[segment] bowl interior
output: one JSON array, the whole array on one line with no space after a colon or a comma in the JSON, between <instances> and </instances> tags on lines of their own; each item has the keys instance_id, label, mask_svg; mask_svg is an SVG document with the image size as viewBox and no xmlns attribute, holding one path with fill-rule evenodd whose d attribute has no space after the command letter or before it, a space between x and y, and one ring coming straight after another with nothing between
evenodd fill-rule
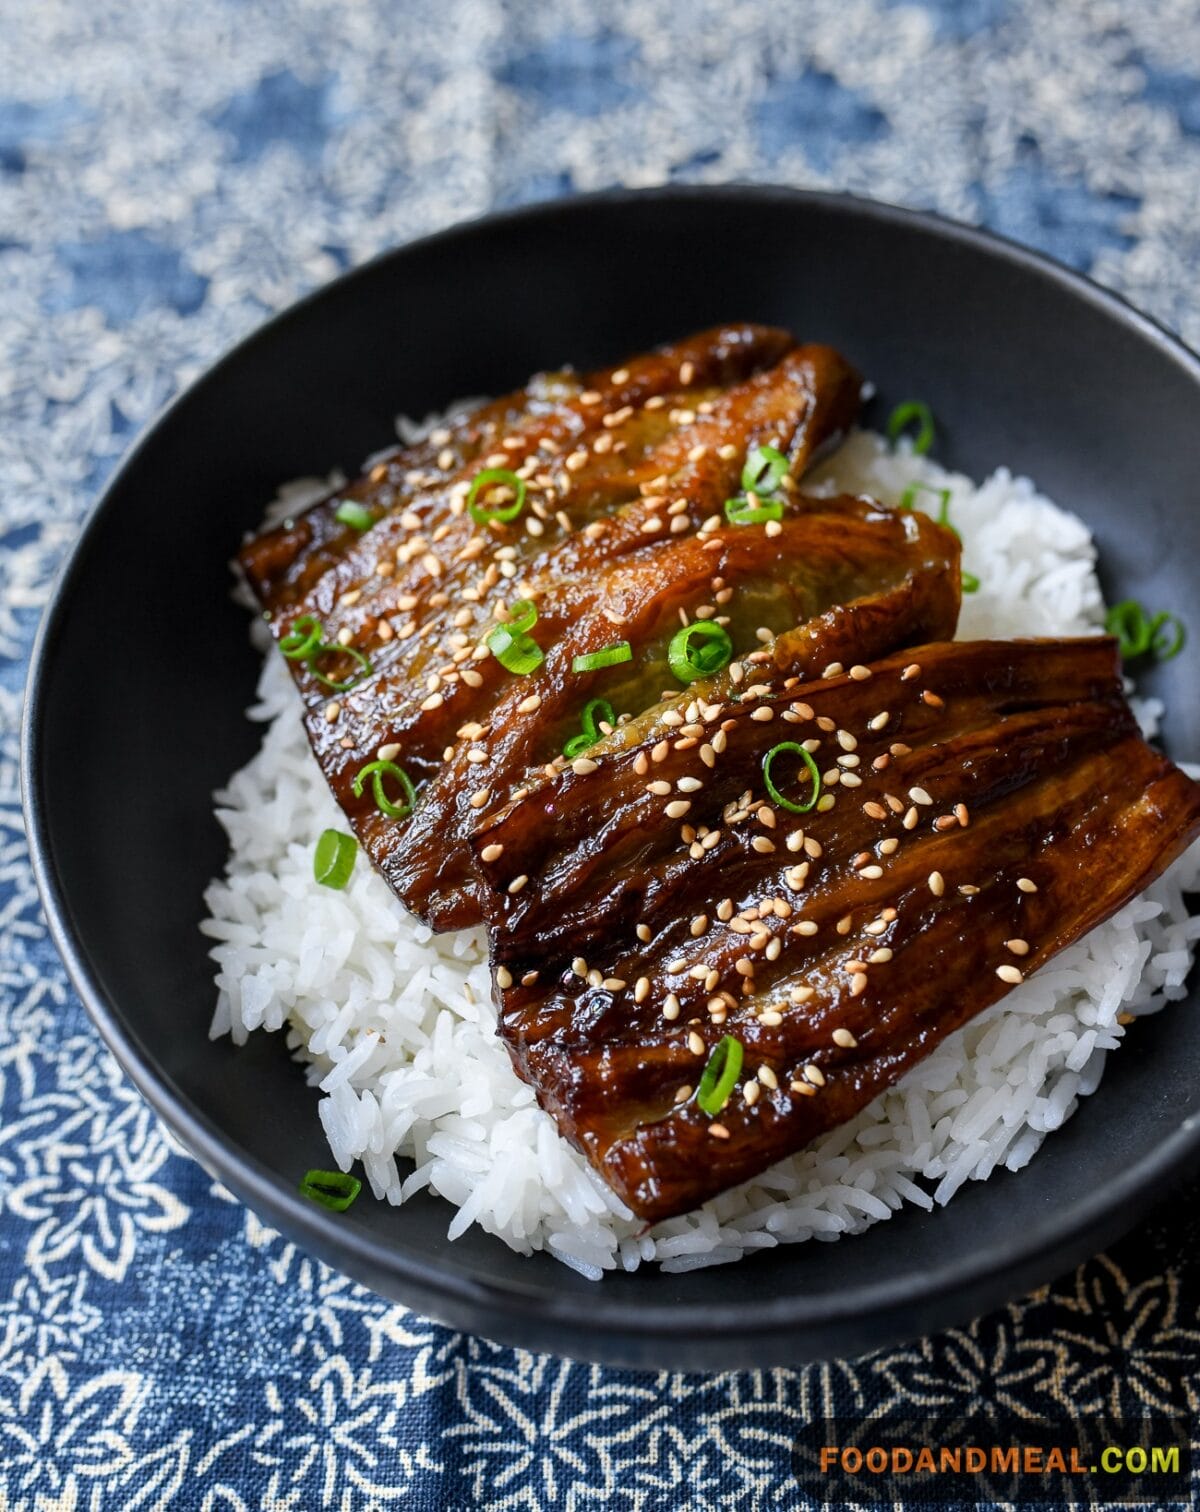
<instances>
[{"instance_id":1,"label":"bowl interior","mask_svg":"<svg viewBox=\"0 0 1200 1512\"><path fill-rule=\"evenodd\" d=\"M1004 463L1083 516L1096 534L1107 589L1200 621L1200 512L1194 508L1200 380L1196 361L1156 329L1086 284L1023 253L939 222L840 199L761 189L602 196L482 222L388 255L303 302L233 352L159 421L123 466L85 534L49 614L31 684L26 769L32 838L56 934L89 1006L135 1078L198 1155L267 1218L369 1285L462 1327L532 1346L638 1365L719 1368L858 1352L968 1315L1050 1275L1127 1224L1194 1149L1200 1016L1180 1005L1142 1026L1111 1064L1102 1088L1021 1174L970 1187L934 1216L909 1211L847 1243L780 1247L727 1270L611 1276L595 1287L543 1255L520 1257L476 1229L449 1245L447 1205L423 1194L399 1210L366 1200L336 1221L295 1197L296 1172L327 1161L313 1093L277 1038L259 1035L243 1050L207 1038L214 991L199 923L202 891L226 857L209 796L252 752L258 735L243 717L257 675L244 612L229 599L228 558L282 480L356 465L393 438L396 413L424 414L463 394L497 393L564 359L588 366L725 319L765 320L840 346L879 386L875 414L912 395L928 399L940 422L939 458L977 477ZM1178 757L1200 756L1200 720L1191 650L1142 682L1167 701L1166 748Z\"/></svg>"}]
</instances>

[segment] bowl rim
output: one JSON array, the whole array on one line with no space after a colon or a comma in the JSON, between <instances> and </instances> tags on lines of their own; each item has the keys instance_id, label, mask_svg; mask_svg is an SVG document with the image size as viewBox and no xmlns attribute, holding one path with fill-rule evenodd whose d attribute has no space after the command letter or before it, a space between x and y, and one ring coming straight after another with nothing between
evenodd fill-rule
<instances>
[{"instance_id":1,"label":"bowl rim","mask_svg":"<svg viewBox=\"0 0 1200 1512\"><path fill-rule=\"evenodd\" d=\"M200 1165L283 1233L369 1287L380 1274L395 1278L396 1290L454 1311L479 1310L532 1325L578 1325L578 1292L481 1278L456 1261L453 1250L437 1258L411 1253L363 1227L347 1225L331 1232L328 1219L174 1088L109 998L73 930L71 908L51 850L41 761L44 685L73 583L86 567L94 535L124 485L125 475L191 395L221 381L228 367L337 288L367 278L410 251L489 234L496 227L630 202L704 200L733 205L746 200L783 200L889 227L914 229L1000 260L1057 287L1150 342L1200 388L1200 357L1166 326L1086 275L1003 235L942 216L848 193L743 181L721 184L607 189L490 212L390 247L301 296L248 333L172 397L121 456L55 576L32 644L20 734L20 781L31 863L50 934L81 1000L108 1048L142 1095ZM1200 1156L1200 1119L1188 1119L1105 1187L1080 1192L1076 1200L987 1253L972 1251L921 1273L882 1273L870 1283L810 1296L800 1287L772 1300L745 1293L706 1313L704 1331L712 1341L740 1340L728 1364L754 1359L754 1343L785 1332L794 1336L916 1308L933 1295L1009 1295L1008 1277L1043 1277L1084 1257L1128 1227ZM589 1300L587 1327L615 1346L623 1338L666 1342L695 1337L698 1325L692 1308L672 1301L640 1301L635 1309L600 1282ZM599 1351L591 1358L618 1358L616 1348Z\"/></svg>"}]
</instances>

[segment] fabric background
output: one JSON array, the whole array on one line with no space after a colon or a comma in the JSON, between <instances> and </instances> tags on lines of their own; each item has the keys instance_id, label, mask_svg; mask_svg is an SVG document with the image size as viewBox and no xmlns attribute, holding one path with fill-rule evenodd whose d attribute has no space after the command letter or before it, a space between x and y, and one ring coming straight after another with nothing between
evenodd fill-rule
<instances>
[{"instance_id":1,"label":"fabric background","mask_svg":"<svg viewBox=\"0 0 1200 1512\"><path fill-rule=\"evenodd\" d=\"M1111 1254L973 1325L862 1360L716 1378L636 1375L528 1355L450 1332L371 1296L261 1226L175 1146L97 1041L47 937L28 867L15 774L18 711L31 637L54 570L122 450L177 388L269 313L379 249L493 207L608 185L756 177L857 190L983 223L1065 258L1200 342L1200 10L1193 0L1119 4L1104 0L611 0L599 7L582 0L257 0L0 0L0 1437L0 1504L5 1508L373 1509L403 1499L413 1508L793 1506L787 1450L795 1426L828 1399L854 1411L1018 1405L1031 1414L1062 1398L1084 1411L1144 1401L1194 1405L1200 1382L1200 1271L1195 1192L1182 1194Z\"/></svg>"}]
</instances>

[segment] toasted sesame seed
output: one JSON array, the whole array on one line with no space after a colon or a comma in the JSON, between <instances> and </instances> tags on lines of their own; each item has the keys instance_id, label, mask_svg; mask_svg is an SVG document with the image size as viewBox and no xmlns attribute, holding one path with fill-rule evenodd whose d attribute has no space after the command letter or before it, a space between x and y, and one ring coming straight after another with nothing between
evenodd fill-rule
<instances>
[{"instance_id":1,"label":"toasted sesame seed","mask_svg":"<svg viewBox=\"0 0 1200 1512\"><path fill-rule=\"evenodd\" d=\"M920 676L922 670L920 665L916 663L912 663L905 668L900 675L901 681L907 681Z\"/></svg>"},{"instance_id":2,"label":"toasted sesame seed","mask_svg":"<svg viewBox=\"0 0 1200 1512\"><path fill-rule=\"evenodd\" d=\"M945 889L945 884L944 879L940 871L935 870L929 874L928 881L928 885L931 892L935 897L940 897L944 895Z\"/></svg>"},{"instance_id":3,"label":"toasted sesame seed","mask_svg":"<svg viewBox=\"0 0 1200 1512\"><path fill-rule=\"evenodd\" d=\"M889 837L879 842L878 846L879 854L887 856L892 854L899 848L900 840L896 837Z\"/></svg>"},{"instance_id":4,"label":"toasted sesame seed","mask_svg":"<svg viewBox=\"0 0 1200 1512\"><path fill-rule=\"evenodd\" d=\"M513 981L513 977L507 968L501 966L497 969L496 976L498 985L504 990L511 988Z\"/></svg>"},{"instance_id":5,"label":"toasted sesame seed","mask_svg":"<svg viewBox=\"0 0 1200 1512\"><path fill-rule=\"evenodd\" d=\"M819 1067L812 1063L807 1063L803 1069L803 1074L806 1080L818 1087L823 1087L826 1083L826 1079Z\"/></svg>"},{"instance_id":6,"label":"toasted sesame seed","mask_svg":"<svg viewBox=\"0 0 1200 1512\"><path fill-rule=\"evenodd\" d=\"M887 947L880 947L870 953L867 958L869 964L885 964L893 959L893 951Z\"/></svg>"},{"instance_id":7,"label":"toasted sesame seed","mask_svg":"<svg viewBox=\"0 0 1200 1512\"><path fill-rule=\"evenodd\" d=\"M531 713L536 711L540 707L541 701L541 696L535 693L530 695L520 702L518 706L518 712L525 713Z\"/></svg>"},{"instance_id":8,"label":"toasted sesame seed","mask_svg":"<svg viewBox=\"0 0 1200 1512\"><path fill-rule=\"evenodd\" d=\"M680 999L672 992L665 999L662 1012L665 1019L672 1021L678 1018L681 1010Z\"/></svg>"},{"instance_id":9,"label":"toasted sesame seed","mask_svg":"<svg viewBox=\"0 0 1200 1512\"><path fill-rule=\"evenodd\" d=\"M910 806L904 816L902 823L904 829L910 831L915 828L919 821L919 814L918 809L914 806Z\"/></svg>"},{"instance_id":10,"label":"toasted sesame seed","mask_svg":"<svg viewBox=\"0 0 1200 1512\"><path fill-rule=\"evenodd\" d=\"M682 792L691 793L698 791L703 787L703 783L697 778L685 776L679 779L676 784L677 789Z\"/></svg>"},{"instance_id":11,"label":"toasted sesame seed","mask_svg":"<svg viewBox=\"0 0 1200 1512\"><path fill-rule=\"evenodd\" d=\"M851 1031L843 1027L833 1030L832 1039L839 1047L848 1049L857 1047L857 1040Z\"/></svg>"},{"instance_id":12,"label":"toasted sesame seed","mask_svg":"<svg viewBox=\"0 0 1200 1512\"><path fill-rule=\"evenodd\" d=\"M598 769L598 763L590 758L584 757L578 757L572 763L572 771L578 775L589 775Z\"/></svg>"},{"instance_id":13,"label":"toasted sesame seed","mask_svg":"<svg viewBox=\"0 0 1200 1512\"><path fill-rule=\"evenodd\" d=\"M690 811L691 801L678 799L666 804L664 811L667 818L674 819L679 819L683 817Z\"/></svg>"},{"instance_id":14,"label":"toasted sesame seed","mask_svg":"<svg viewBox=\"0 0 1200 1512\"><path fill-rule=\"evenodd\" d=\"M1020 938L1013 938L1005 942L1005 947L1012 953L1019 956L1024 956L1028 954L1030 950L1028 942Z\"/></svg>"},{"instance_id":15,"label":"toasted sesame seed","mask_svg":"<svg viewBox=\"0 0 1200 1512\"><path fill-rule=\"evenodd\" d=\"M783 1022L781 1013L775 1009L768 1009L758 1013L758 1022L767 1027L779 1027Z\"/></svg>"},{"instance_id":16,"label":"toasted sesame seed","mask_svg":"<svg viewBox=\"0 0 1200 1512\"><path fill-rule=\"evenodd\" d=\"M705 1042L701 1035L694 1030L689 1032L687 1041L688 1049L695 1055L700 1055L704 1053L705 1047Z\"/></svg>"},{"instance_id":17,"label":"toasted sesame seed","mask_svg":"<svg viewBox=\"0 0 1200 1512\"><path fill-rule=\"evenodd\" d=\"M421 711L432 711L442 706L444 702L444 696L440 693L434 693L425 698L420 705Z\"/></svg>"},{"instance_id":18,"label":"toasted sesame seed","mask_svg":"<svg viewBox=\"0 0 1200 1512\"><path fill-rule=\"evenodd\" d=\"M482 860L486 863L494 862L499 859L504 849L503 843L493 842L482 848L480 854Z\"/></svg>"},{"instance_id":19,"label":"toasted sesame seed","mask_svg":"<svg viewBox=\"0 0 1200 1512\"><path fill-rule=\"evenodd\" d=\"M978 886L970 884L961 884L958 889L959 893L969 897L977 895L981 890Z\"/></svg>"},{"instance_id":20,"label":"toasted sesame seed","mask_svg":"<svg viewBox=\"0 0 1200 1512\"><path fill-rule=\"evenodd\" d=\"M1007 964L996 967L996 974L1003 982L1013 985L1021 983L1024 979L1022 972L1014 966Z\"/></svg>"},{"instance_id":21,"label":"toasted sesame seed","mask_svg":"<svg viewBox=\"0 0 1200 1512\"><path fill-rule=\"evenodd\" d=\"M687 1101L692 1095L693 1089L689 1084L684 1084L678 1088L674 1095L674 1103L679 1104Z\"/></svg>"},{"instance_id":22,"label":"toasted sesame seed","mask_svg":"<svg viewBox=\"0 0 1200 1512\"><path fill-rule=\"evenodd\" d=\"M491 792L489 788L485 787L474 792L468 800L471 807L478 810L486 806L491 796Z\"/></svg>"},{"instance_id":23,"label":"toasted sesame seed","mask_svg":"<svg viewBox=\"0 0 1200 1512\"><path fill-rule=\"evenodd\" d=\"M886 727L890 719L890 713L887 711L883 711L868 721L868 728L873 731L879 731Z\"/></svg>"},{"instance_id":24,"label":"toasted sesame seed","mask_svg":"<svg viewBox=\"0 0 1200 1512\"><path fill-rule=\"evenodd\" d=\"M1023 877L1018 879L1017 886L1020 891L1027 893L1036 893L1038 890L1037 885L1030 879Z\"/></svg>"},{"instance_id":25,"label":"toasted sesame seed","mask_svg":"<svg viewBox=\"0 0 1200 1512\"><path fill-rule=\"evenodd\" d=\"M615 992L624 990L627 984L625 980L617 977L610 977L603 979L602 986L609 991Z\"/></svg>"},{"instance_id":26,"label":"toasted sesame seed","mask_svg":"<svg viewBox=\"0 0 1200 1512\"><path fill-rule=\"evenodd\" d=\"M324 718L327 723L331 724L336 722L340 715L341 711L341 704L335 700L327 704L324 711Z\"/></svg>"},{"instance_id":27,"label":"toasted sesame seed","mask_svg":"<svg viewBox=\"0 0 1200 1512\"><path fill-rule=\"evenodd\" d=\"M692 919L690 927L690 931L692 936L697 938L704 933L708 927L709 921L707 915L703 914L699 914Z\"/></svg>"},{"instance_id":28,"label":"toasted sesame seed","mask_svg":"<svg viewBox=\"0 0 1200 1512\"><path fill-rule=\"evenodd\" d=\"M667 964L667 972L673 975L677 975L682 973L688 969L687 962L685 958L675 958Z\"/></svg>"},{"instance_id":29,"label":"toasted sesame seed","mask_svg":"<svg viewBox=\"0 0 1200 1512\"><path fill-rule=\"evenodd\" d=\"M637 938L643 943L648 943L652 936L652 932L649 926L643 923L639 923L636 927Z\"/></svg>"},{"instance_id":30,"label":"toasted sesame seed","mask_svg":"<svg viewBox=\"0 0 1200 1512\"><path fill-rule=\"evenodd\" d=\"M920 787L914 787L909 790L908 795L913 803L925 806L931 805L933 800L925 789Z\"/></svg>"},{"instance_id":31,"label":"toasted sesame seed","mask_svg":"<svg viewBox=\"0 0 1200 1512\"><path fill-rule=\"evenodd\" d=\"M509 894L514 895L522 890L529 880L527 874L521 874L511 882L508 887Z\"/></svg>"},{"instance_id":32,"label":"toasted sesame seed","mask_svg":"<svg viewBox=\"0 0 1200 1512\"><path fill-rule=\"evenodd\" d=\"M725 1141L731 1137L729 1129L723 1124L715 1121L708 1124L707 1131L710 1137L714 1137Z\"/></svg>"},{"instance_id":33,"label":"toasted sesame seed","mask_svg":"<svg viewBox=\"0 0 1200 1512\"><path fill-rule=\"evenodd\" d=\"M934 820L934 829L939 832L944 832L957 826L958 820L951 814L949 815L943 815Z\"/></svg>"},{"instance_id":34,"label":"toasted sesame seed","mask_svg":"<svg viewBox=\"0 0 1200 1512\"><path fill-rule=\"evenodd\" d=\"M842 674L844 669L842 662L834 661L827 665L824 669L822 675L823 679L830 679L838 676Z\"/></svg>"},{"instance_id":35,"label":"toasted sesame seed","mask_svg":"<svg viewBox=\"0 0 1200 1512\"><path fill-rule=\"evenodd\" d=\"M775 852L775 845L771 840L764 836L755 836L751 841L752 848L757 852L761 854L769 854Z\"/></svg>"},{"instance_id":36,"label":"toasted sesame seed","mask_svg":"<svg viewBox=\"0 0 1200 1512\"><path fill-rule=\"evenodd\" d=\"M802 936L814 936L818 931L818 925L815 921L802 919L792 926L792 932Z\"/></svg>"}]
</instances>

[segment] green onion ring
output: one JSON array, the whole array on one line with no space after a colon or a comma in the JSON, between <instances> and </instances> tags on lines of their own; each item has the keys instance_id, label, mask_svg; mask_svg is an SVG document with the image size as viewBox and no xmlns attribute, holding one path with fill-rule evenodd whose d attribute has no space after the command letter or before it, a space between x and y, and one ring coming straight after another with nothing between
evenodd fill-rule
<instances>
[{"instance_id":1,"label":"green onion ring","mask_svg":"<svg viewBox=\"0 0 1200 1512\"><path fill-rule=\"evenodd\" d=\"M365 678L371 674L372 666L366 655L352 647L323 642L308 658L308 670L315 679L334 692L342 693L350 690ZM320 658L332 654L340 654L348 656L358 663L360 670L344 680L332 679L318 670L316 663Z\"/></svg>"},{"instance_id":2,"label":"green onion ring","mask_svg":"<svg viewBox=\"0 0 1200 1512\"><path fill-rule=\"evenodd\" d=\"M714 1047L702 1072L696 1095L696 1104L712 1118L724 1109L735 1087L743 1065L744 1051L742 1043L732 1035L725 1035Z\"/></svg>"},{"instance_id":3,"label":"green onion ring","mask_svg":"<svg viewBox=\"0 0 1200 1512\"><path fill-rule=\"evenodd\" d=\"M321 647L323 635L323 625L314 615L304 615L293 621L290 632L280 639L279 646L284 656L293 660L306 660Z\"/></svg>"},{"instance_id":4,"label":"green onion ring","mask_svg":"<svg viewBox=\"0 0 1200 1512\"><path fill-rule=\"evenodd\" d=\"M544 653L538 644L525 632L511 630L507 624L501 624L493 627L486 635L485 642L493 655L507 671L516 675L527 675L535 670L544 660Z\"/></svg>"},{"instance_id":5,"label":"green onion ring","mask_svg":"<svg viewBox=\"0 0 1200 1512\"><path fill-rule=\"evenodd\" d=\"M754 446L748 453L741 475L741 487L748 492L752 491L761 496L775 492L789 472L788 458L776 448L762 444Z\"/></svg>"},{"instance_id":6,"label":"green onion ring","mask_svg":"<svg viewBox=\"0 0 1200 1512\"><path fill-rule=\"evenodd\" d=\"M353 836L334 829L326 829L319 838L314 851L313 864L314 878L318 883L336 890L344 888L354 868L357 850L357 842Z\"/></svg>"},{"instance_id":7,"label":"green onion ring","mask_svg":"<svg viewBox=\"0 0 1200 1512\"><path fill-rule=\"evenodd\" d=\"M1158 660L1163 661L1172 659L1181 651L1186 641L1186 630L1181 620L1175 614L1161 610L1150 622L1150 648ZM1161 633L1169 627L1173 627L1173 635L1166 637Z\"/></svg>"},{"instance_id":8,"label":"green onion ring","mask_svg":"<svg viewBox=\"0 0 1200 1512\"><path fill-rule=\"evenodd\" d=\"M616 724L616 715L611 704L603 698L595 698L586 703L581 715L581 732L567 741L563 748L563 754L569 759L574 759L602 738L604 733L597 728L598 723L604 723L613 729Z\"/></svg>"},{"instance_id":9,"label":"green onion ring","mask_svg":"<svg viewBox=\"0 0 1200 1512\"><path fill-rule=\"evenodd\" d=\"M409 816L415 803L415 789L407 774L393 762L382 760L375 760L363 766L356 775L351 785L355 798L361 798L366 778L371 777L373 796L377 809L389 818L400 819ZM405 802L401 804L394 803L387 797L383 784L384 776L391 776L399 783L405 796Z\"/></svg>"},{"instance_id":10,"label":"green onion ring","mask_svg":"<svg viewBox=\"0 0 1200 1512\"><path fill-rule=\"evenodd\" d=\"M918 428L912 444L912 452L917 455L928 454L934 440L935 430L932 413L928 405L922 401L912 400L901 403L893 410L887 422L886 430L889 439L895 443L908 426L915 424Z\"/></svg>"},{"instance_id":11,"label":"green onion ring","mask_svg":"<svg viewBox=\"0 0 1200 1512\"><path fill-rule=\"evenodd\" d=\"M1106 631L1117 638L1119 653L1123 660L1131 660L1144 654L1150 647L1152 634L1144 607L1137 600L1129 599L1118 603L1109 610L1105 622Z\"/></svg>"},{"instance_id":12,"label":"green onion ring","mask_svg":"<svg viewBox=\"0 0 1200 1512\"><path fill-rule=\"evenodd\" d=\"M509 606L507 619L502 622L506 629L514 634L530 632L538 619L538 611L532 600L522 599Z\"/></svg>"},{"instance_id":13,"label":"green onion ring","mask_svg":"<svg viewBox=\"0 0 1200 1512\"><path fill-rule=\"evenodd\" d=\"M602 669L607 667L632 661L633 657L632 648L628 641L619 641L593 652L575 656L572 663L572 672L581 673Z\"/></svg>"},{"instance_id":14,"label":"green onion ring","mask_svg":"<svg viewBox=\"0 0 1200 1512\"><path fill-rule=\"evenodd\" d=\"M773 747L763 758L762 767L765 785L772 801L791 812L807 813L816 806L821 790L821 775L812 755L801 745L794 742L783 742ZM793 753L799 756L807 767L812 780L812 793L808 803L798 804L786 798L779 792L772 779L770 770L773 760L782 753Z\"/></svg>"},{"instance_id":15,"label":"green onion ring","mask_svg":"<svg viewBox=\"0 0 1200 1512\"><path fill-rule=\"evenodd\" d=\"M960 569L961 586L964 593L974 593L979 591L981 587L981 581L979 577L963 569Z\"/></svg>"},{"instance_id":16,"label":"green onion ring","mask_svg":"<svg viewBox=\"0 0 1200 1512\"><path fill-rule=\"evenodd\" d=\"M915 506L915 500L918 493L925 492L932 494L940 501L938 513L936 517L939 524L949 526L948 514L952 493L949 488L940 489L926 483L917 482L910 485L905 491L898 506L899 510L912 510Z\"/></svg>"},{"instance_id":17,"label":"green onion ring","mask_svg":"<svg viewBox=\"0 0 1200 1512\"><path fill-rule=\"evenodd\" d=\"M473 520L480 525L487 525L494 522L509 523L520 515L524 506L526 494L526 482L515 473L506 469L486 469L477 474L473 481L467 499L467 508ZM514 492L515 497L510 503L491 508L475 502L480 492L496 485L506 486Z\"/></svg>"},{"instance_id":18,"label":"green onion ring","mask_svg":"<svg viewBox=\"0 0 1200 1512\"><path fill-rule=\"evenodd\" d=\"M313 1169L308 1171L299 1184L299 1191L311 1200L338 1213L344 1211L355 1201L361 1190L362 1184L359 1179L347 1173Z\"/></svg>"},{"instance_id":19,"label":"green onion ring","mask_svg":"<svg viewBox=\"0 0 1200 1512\"><path fill-rule=\"evenodd\" d=\"M739 496L725 500L724 511L729 524L741 526L781 520L784 512L782 500L774 498L759 498L757 494L752 493L748 496Z\"/></svg>"},{"instance_id":20,"label":"green onion ring","mask_svg":"<svg viewBox=\"0 0 1200 1512\"><path fill-rule=\"evenodd\" d=\"M700 678L714 675L728 665L733 655L732 641L724 627L709 620L700 620L685 626L673 636L668 649L668 660L672 672L682 683L690 683Z\"/></svg>"},{"instance_id":21,"label":"green onion ring","mask_svg":"<svg viewBox=\"0 0 1200 1512\"><path fill-rule=\"evenodd\" d=\"M343 500L339 504L335 514L336 521L360 533L364 532L375 523L376 517L372 511L357 501Z\"/></svg>"}]
</instances>

